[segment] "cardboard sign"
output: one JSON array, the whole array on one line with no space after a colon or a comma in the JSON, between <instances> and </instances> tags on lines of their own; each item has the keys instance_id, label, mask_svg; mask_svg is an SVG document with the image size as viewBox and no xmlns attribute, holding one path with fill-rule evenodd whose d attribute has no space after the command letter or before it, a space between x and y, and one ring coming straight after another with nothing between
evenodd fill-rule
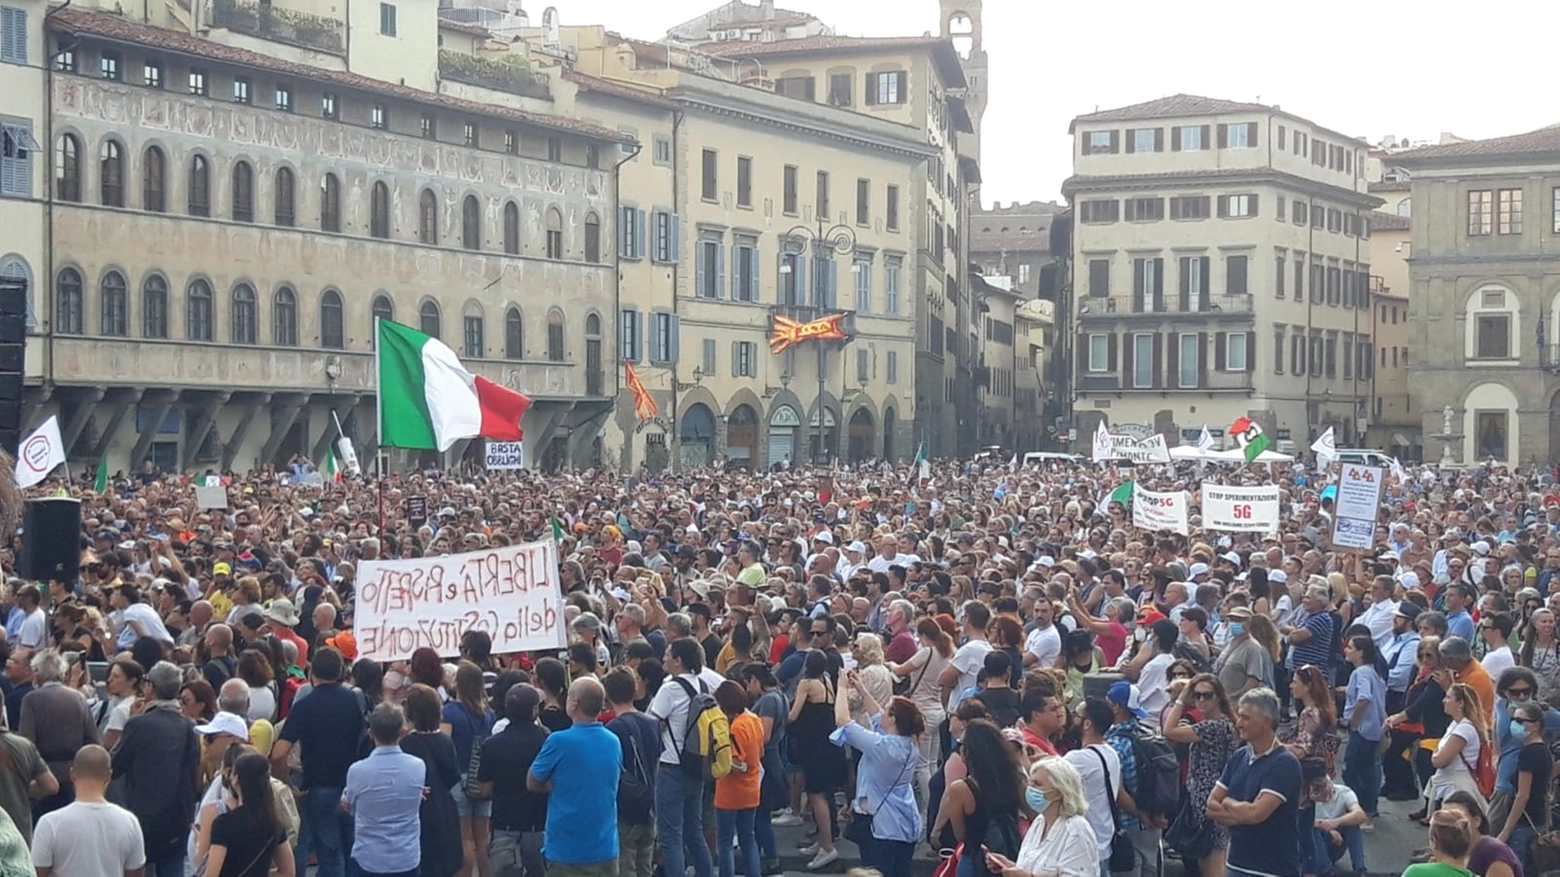
<instances>
[{"instance_id":1,"label":"cardboard sign","mask_svg":"<svg viewBox=\"0 0 1560 877\"><path fill-rule=\"evenodd\" d=\"M1113 457L1135 464L1171 463L1171 458L1163 435L1157 433L1141 439L1136 439L1121 435L1111 435Z\"/></svg>"},{"instance_id":2,"label":"cardboard sign","mask_svg":"<svg viewBox=\"0 0 1560 877\"><path fill-rule=\"evenodd\" d=\"M524 446L522 441L503 442L499 441L487 441L486 446L486 469L491 470L512 470L524 468Z\"/></svg>"},{"instance_id":3,"label":"cardboard sign","mask_svg":"<svg viewBox=\"0 0 1560 877\"><path fill-rule=\"evenodd\" d=\"M405 503L408 522L415 530L428 522L427 502L426 497L415 496L407 498Z\"/></svg>"},{"instance_id":4,"label":"cardboard sign","mask_svg":"<svg viewBox=\"0 0 1560 877\"><path fill-rule=\"evenodd\" d=\"M359 568L354 628L361 656L378 661L407 660L417 648L432 647L442 658L459 656L461 636L468 630L480 630L490 635L494 654L564 649L566 642L562 594L556 543L547 541L440 557L392 561L363 561Z\"/></svg>"},{"instance_id":5,"label":"cardboard sign","mask_svg":"<svg viewBox=\"0 0 1560 877\"><path fill-rule=\"evenodd\" d=\"M1243 487L1204 484L1202 488L1202 516L1205 529L1228 532L1275 532L1278 528L1280 509L1280 492L1278 486Z\"/></svg>"},{"instance_id":6,"label":"cardboard sign","mask_svg":"<svg viewBox=\"0 0 1560 877\"><path fill-rule=\"evenodd\" d=\"M1375 532L1383 487L1387 476L1386 469L1343 462L1340 469L1337 483L1332 540L1333 547L1363 550L1373 549L1375 542Z\"/></svg>"},{"instance_id":7,"label":"cardboard sign","mask_svg":"<svg viewBox=\"0 0 1560 877\"><path fill-rule=\"evenodd\" d=\"M1184 535L1189 534L1188 515L1189 497L1184 491L1162 493L1145 490L1134 484L1132 508L1133 527L1153 531L1171 531Z\"/></svg>"},{"instance_id":8,"label":"cardboard sign","mask_svg":"<svg viewBox=\"0 0 1560 877\"><path fill-rule=\"evenodd\" d=\"M228 509L228 499L226 489L219 484L214 486L209 484L195 487L195 492L198 508L203 510L210 509Z\"/></svg>"}]
</instances>

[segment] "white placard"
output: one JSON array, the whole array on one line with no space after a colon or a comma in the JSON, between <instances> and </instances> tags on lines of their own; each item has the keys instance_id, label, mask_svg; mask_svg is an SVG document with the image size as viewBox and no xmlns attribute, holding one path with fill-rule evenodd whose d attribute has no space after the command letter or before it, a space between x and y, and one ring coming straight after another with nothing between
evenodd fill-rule
<instances>
[{"instance_id":1,"label":"white placard","mask_svg":"<svg viewBox=\"0 0 1560 877\"><path fill-rule=\"evenodd\" d=\"M1343 463L1340 469L1333 513L1334 519L1332 541L1333 547L1369 550L1375 546L1375 532L1383 485L1386 479L1386 469L1349 463Z\"/></svg>"},{"instance_id":2,"label":"white placard","mask_svg":"<svg viewBox=\"0 0 1560 877\"><path fill-rule=\"evenodd\" d=\"M226 509L228 505L227 490L219 484L214 486L210 485L202 485L195 487L195 492L198 508L203 509Z\"/></svg>"},{"instance_id":3,"label":"white placard","mask_svg":"<svg viewBox=\"0 0 1560 877\"><path fill-rule=\"evenodd\" d=\"M1202 488L1202 516L1204 529L1228 532L1275 532L1278 528L1280 509L1280 489L1276 486L1245 487L1205 484Z\"/></svg>"},{"instance_id":4,"label":"white placard","mask_svg":"<svg viewBox=\"0 0 1560 877\"><path fill-rule=\"evenodd\" d=\"M1163 435L1157 433L1141 439L1136 439L1121 435L1112 435L1112 452L1114 457L1134 464L1171 463L1171 458Z\"/></svg>"},{"instance_id":5,"label":"white placard","mask_svg":"<svg viewBox=\"0 0 1560 877\"><path fill-rule=\"evenodd\" d=\"M1134 484L1132 508L1133 527L1151 531L1172 531L1184 535L1189 534L1188 517L1188 495L1183 491L1164 493L1148 491Z\"/></svg>"},{"instance_id":6,"label":"white placard","mask_svg":"<svg viewBox=\"0 0 1560 877\"><path fill-rule=\"evenodd\" d=\"M491 470L512 470L524 468L524 447L521 441L504 442L500 441L487 441L486 446L486 469Z\"/></svg>"},{"instance_id":7,"label":"white placard","mask_svg":"<svg viewBox=\"0 0 1560 877\"><path fill-rule=\"evenodd\" d=\"M432 647L442 658L459 656L461 636L468 630L482 630L491 636L493 654L562 649L566 641L556 542L547 541L439 557L392 561L364 561L359 565L354 631L361 656L378 661L406 660L417 648Z\"/></svg>"}]
</instances>

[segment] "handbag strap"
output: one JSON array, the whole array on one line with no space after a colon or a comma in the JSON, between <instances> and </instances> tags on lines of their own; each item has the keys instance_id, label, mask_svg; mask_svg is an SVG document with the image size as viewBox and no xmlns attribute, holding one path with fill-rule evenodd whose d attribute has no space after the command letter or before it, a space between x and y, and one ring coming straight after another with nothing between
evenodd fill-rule
<instances>
[{"instance_id":1,"label":"handbag strap","mask_svg":"<svg viewBox=\"0 0 1560 877\"><path fill-rule=\"evenodd\" d=\"M1107 761L1095 745L1089 745L1088 749L1099 759L1106 779L1106 795L1111 812L1113 823L1119 825L1119 813L1115 795L1111 794L1112 782Z\"/></svg>"},{"instance_id":2,"label":"handbag strap","mask_svg":"<svg viewBox=\"0 0 1560 877\"><path fill-rule=\"evenodd\" d=\"M912 684L910 689L912 693L917 689L927 672L932 661L933 651L929 646L927 652L927 658L920 672L917 676L915 682Z\"/></svg>"}]
</instances>

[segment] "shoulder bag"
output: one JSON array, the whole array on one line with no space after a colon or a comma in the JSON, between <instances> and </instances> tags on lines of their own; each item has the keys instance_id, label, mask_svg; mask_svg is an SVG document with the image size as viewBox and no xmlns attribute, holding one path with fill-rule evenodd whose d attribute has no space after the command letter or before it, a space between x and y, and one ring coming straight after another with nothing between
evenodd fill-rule
<instances>
[{"instance_id":1,"label":"shoulder bag","mask_svg":"<svg viewBox=\"0 0 1560 877\"><path fill-rule=\"evenodd\" d=\"M1134 871L1136 867L1136 852L1129 837L1121 827L1116 796L1112 794L1113 784L1109 773L1108 762L1096 748L1089 746L1090 750L1101 763L1105 778L1105 792L1111 813L1113 830L1110 855L1108 863L1111 873L1118 873Z\"/></svg>"}]
</instances>

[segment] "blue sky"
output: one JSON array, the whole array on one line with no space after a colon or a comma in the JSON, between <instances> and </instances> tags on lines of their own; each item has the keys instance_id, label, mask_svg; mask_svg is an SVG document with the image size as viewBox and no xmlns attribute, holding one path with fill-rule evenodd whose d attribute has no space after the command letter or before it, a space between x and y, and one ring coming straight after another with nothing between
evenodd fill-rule
<instances>
[{"instance_id":1,"label":"blue sky","mask_svg":"<svg viewBox=\"0 0 1560 877\"><path fill-rule=\"evenodd\" d=\"M1553 87L1553 71L1542 41L1530 38L1560 23L1560 6L1538 0L1499 0L1486 6L1449 6L1426 15L1427 7L1377 1L1313 0L1280 8L1276 4L1209 0L1172 3L1125 0L1105 4L1040 2L1036 0L984 0L985 47L990 60L990 103L983 124L984 200L1055 200L1071 165L1067 123L1076 115L1180 92L1271 104L1376 144L1384 135L1434 141L1444 131L1475 139L1517 133L1560 122L1560 109L1542 96ZM844 35L913 35L938 30L938 0L779 0L780 7L814 12ZM552 0L564 25L601 24L630 36L656 39L673 25L719 5L720 0ZM526 10L539 22L541 9L528 1Z\"/></svg>"}]
</instances>

